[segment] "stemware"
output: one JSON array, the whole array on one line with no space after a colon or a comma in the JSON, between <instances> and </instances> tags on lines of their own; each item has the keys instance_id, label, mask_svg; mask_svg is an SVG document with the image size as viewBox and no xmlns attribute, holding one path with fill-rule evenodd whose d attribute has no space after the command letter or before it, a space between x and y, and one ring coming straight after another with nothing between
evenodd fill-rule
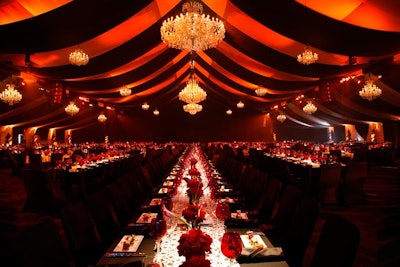
<instances>
[{"instance_id":1,"label":"stemware","mask_svg":"<svg viewBox=\"0 0 400 267\"><path fill-rule=\"evenodd\" d=\"M153 218L150 224L150 228L149 235L155 239L156 246L157 252L160 252L160 246L161 238L166 234L167 230L167 224L165 219L161 218Z\"/></svg>"},{"instance_id":2,"label":"stemware","mask_svg":"<svg viewBox=\"0 0 400 267\"><path fill-rule=\"evenodd\" d=\"M223 221L227 220L231 216L231 212L229 207L229 203L225 202L218 202L215 213L217 218Z\"/></svg>"},{"instance_id":3,"label":"stemware","mask_svg":"<svg viewBox=\"0 0 400 267\"><path fill-rule=\"evenodd\" d=\"M229 258L230 262L230 266L233 266L234 262L234 260L238 258L241 254L242 250L242 242L239 233L235 232L225 232L222 237L221 244L221 250L222 254L228 258Z\"/></svg>"}]
</instances>

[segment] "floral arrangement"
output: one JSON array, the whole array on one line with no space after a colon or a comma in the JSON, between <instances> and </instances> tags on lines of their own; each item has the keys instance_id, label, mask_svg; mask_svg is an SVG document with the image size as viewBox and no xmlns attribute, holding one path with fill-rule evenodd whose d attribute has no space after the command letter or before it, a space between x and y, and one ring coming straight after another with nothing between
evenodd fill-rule
<instances>
[{"instance_id":1,"label":"floral arrangement","mask_svg":"<svg viewBox=\"0 0 400 267\"><path fill-rule=\"evenodd\" d=\"M206 212L203 210L197 205L189 204L186 208L182 210L182 215L185 220L189 223L190 223L192 228L197 228L201 222L205 220Z\"/></svg>"},{"instance_id":2,"label":"floral arrangement","mask_svg":"<svg viewBox=\"0 0 400 267\"><path fill-rule=\"evenodd\" d=\"M186 257L186 263L194 257L198 258L200 257L205 260L205 253L211 251L212 238L207 234L203 232L199 229L191 229L186 233L182 234L179 240L178 251L178 255ZM198 265L201 266L211 266L209 265Z\"/></svg>"},{"instance_id":3,"label":"floral arrangement","mask_svg":"<svg viewBox=\"0 0 400 267\"><path fill-rule=\"evenodd\" d=\"M191 157L190 162L192 166L196 164L197 163L197 159L193 158L192 159Z\"/></svg>"},{"instance_id":4,"label":"floral arrangement","mask_svg":"<svg viewBox=\"0 0 400 267\"><path fill-rule=\"evenodd\" d=\"M195 176L199 176L200 174L200 173L197 169L197 168L193 166L193 167L190 168L188 172L190 174L188 175Z\"/></svg>"}]
</instances>

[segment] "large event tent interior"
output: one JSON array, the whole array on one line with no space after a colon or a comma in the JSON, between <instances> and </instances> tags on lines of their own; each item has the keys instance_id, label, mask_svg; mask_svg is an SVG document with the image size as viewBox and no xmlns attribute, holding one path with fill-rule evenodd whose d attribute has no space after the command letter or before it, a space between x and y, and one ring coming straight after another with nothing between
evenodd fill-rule
<instances>
[{"instance_id":1,"label":"large event tent interior","mask_svg":"<svg viewBox=\"0 0 400 267\"><path fill-rule=\"evenodd\" d=\"M222 21L225 31L220 41L206 49L180 49L169 46L160 35L163 22L180 14L185 1L171 0L74 1L69 0L36 1L24 0L3 0L0 4L0 147L2 154L1 193L0 225L8 225L1 232L1 250L6 257L12 258L12 240L15 233L38 221L22 209L28 193L20 174L32 164L23 153L42 154L42 161L58 148L60 153L81 149L84 145L104 148L135 147L145 159L139 164L147 176L152 176L148 166L150 150L175 149L197 144L215 165L224 157L258 168L278 180L280 175L254 159L249 151L256 150L270 154L280 154L287 149L301 148L316 151L342 150L338 157L327 156L329 160L343 158L343 166L350 161L366 161L368 170L362 184L366 200L355 205L344 205L341 200L332 208L321 204L321 212L303 261L304 266L310 266L326 214L338 213L351 220L361 231L361 240L353 266L396 266L400 261L399 256L390 251L400 247L399 220L399 198L400 112L400 2L391 0L273 0L269 1L219 0L196 1L202 3L203 13ZM206 96L195 103L199 109L190 112L180 95L190 79L196 79ZM58 213L72 198L55 185L52 173L52 199L63 199L51 213L62 229ZM79 65L70 63L70 54L77 50L86 54L88 61ZM317 57L314 62L301 63L298 58L308 49ZM368 99L359 93L370 85L381 93ZM11 88L18 91L22 99L6 100L5 91ZM79 110L74 116L66 112L66 106L73 102ZM8 162L13 153L24 156L16 166ZM39 167L55 168L55 161L49 160ZM313 104L316 110L308 113L304 111L305 104ZM373 222L366 222L370 211L375 210ZM381 233L387 226L391 232L386 236ZM296 181L296 172L292 169L291 181ZM100 121L99 115L105 115L106 121ZM23 194L16 197L12 190ZM10 196L13 204L6 204ZM80 265L72 259L71 265Z\"/></svg>"}]
</instances>

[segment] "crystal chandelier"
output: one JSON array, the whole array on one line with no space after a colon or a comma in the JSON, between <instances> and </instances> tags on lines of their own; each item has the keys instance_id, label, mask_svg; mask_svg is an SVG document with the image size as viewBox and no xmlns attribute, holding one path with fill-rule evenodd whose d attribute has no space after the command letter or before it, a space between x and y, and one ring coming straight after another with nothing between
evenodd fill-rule
<instances>
[{"instance_id":1,"label":"crystal chandelier","mask_svg":"<svg viewBox=\"0 0 400 267\"><path fill-rule=\"evenodd\" d=\"M307 65L311 64L317 61L318 59L318 54L313 52L309 46L307 46L302 54L299 54L297 57L297 61L302 64Z\"/></svg>"},{"instance_id":2,"label":"crystal chandelier","mask_svg":"<svg viewBox=\"0 0 400 267\"><path fill-rule=\"evenodd\" d=\"M317 107L311 102L313 101L307 101L307 104L303 107L303 111L308 114L312 114L316 112L317 111Z\"/></svg>"},{"instance_id":3,"label":"crystal chandelier","mask_svg":"<svg viewBox=\"0 0 400 267\"><path fill-rule=\"evenodd\" d=\"M98 117L98 121L101 123L105 123L107 120L107 118L104 113L100 113L100 115Z\"/></svg>"},{"instance_id":4,"label":"crystal chandelier","mask_svg":"<svg viewBox=\"0 0 400 267\"><path fill-rule=\"evenodd\" d=\"M232 110L230 109L229 108L226 112L227 115L231 115L232 114Z\"/></svg>"},{"instance_id":5,"label":"crystal chandelier","mask_svg":"<svg viewBox=\"0 0 400 267\"><path fill-rule=\"evenodd\" d=\"M131 89L128 88L128 86L125 87L120 89L120 95L124 97L129 96L131 93L132 92Z\"/></svg>"},{"instance_id":6,"label":"crystal chandelier","mask_svg":"<svg viewBox=\"0 0 400 267\"><path fill-rule=\"evenodd\" d=\"M286 120L286 115L282 113L281 113L277 116L277 120L282 123Z\"/></svg>"},{"instance_id":7,"label":"crystal chandelier","mask_svg":"<svg viewBox=\"0 0 400 267\"><path fill-rule=\"evenodd\" d=\"M205 100L207 96L207 94L198 84L198 82L196 78L192 77L190 77L187 82L187 83L185 87L179 94L179 100L180 100L188 104L191 103L198 103Z\"/></svg>"},{"instance_id":8,"label":"crystal chandelier","mask_svg":"<svg viewBox=\"0 0 400 267\"><path fill-rule=\"evenodd\" d=\"M69 54L69 60L71 64L79 66L88 64L89 60L89 56L85 53L84 53L82 49L77 48L77 49Z\"/></svg>"},{"instance_id":9,"label":"crystal chandelier","mask_svg":"<svg viewBox=\"0 0 400 267\"><path fill-rule=\"evenodd\" d=\"M150 105L146 102L142 104L142 109L144 110L148 110L150 106L148 106Z\"/></svg>"},{"instance_id":10,"label":"crystal chandelier","mask_svg":"<svg viewBox=\"0 0 400 267\"><path fill-rule=\"evenodd\" d=\"M15 89L14 90L15 86L14 84L6 84L6 89L0 94L0 98L3 102L8 104L11 106L21 101L22 97L21 93Z\"/></svg>"},{"instance_id":11,"label":"crystal chandelier","mask_svg":"<svg viewBox=\"0 0 400 267\"><path fill-rule=\"evenodd\" d=\"M201 112L203 107L202 106L202 105L194 103L190 103L185 105L184 104L183 109L184 111L189 113L190 115L194 115L199 112Z\"/></svg>"},{"instance_id":12,"label":"crystal chandelier","mask_svg":"<svg viewBox=\"0 0 400 267\"><path fill-rule=\"evenodd\" d=\"M255 90L255 94L258 96L262 96L261 97L266 95L267 93L267 89L263 87L259 86L261 87L259 87Z\"/></svg>"},{"instance_id":13,"label":"crystal chandelier","mask_svg":"<svg viewBox=\"0 0 400 267\"><path fill-rule=\"evenodd\" d=\"M365 84L361 90L359 91L359 95L364 99L371 101L380 96L382 92L382 90L374 84L372 79L367 79L369 80L366 80Z\"/></svg>"},{"instance_id":14,"label":"crystal chandelier","mask_svg":"<svg viewBox=\"0 0 400 267\"><path fill-rule=\"evenodd\" d=\"M75 103L71 101L69 105L65 108L65 112L69 115L72 116L76 115L79 111L79 109L75 104Z\"/></svg>"},{"instance_id":15,"label":"crystal chandelier","mask_svg":"<svg viewBox=\"0 0 400 267\"><path fill-rule=\"evenodd\" d=\"M237 104L237 108L241 109L244 108L244 103L241 101L240 100Z\"/></svg>"},{"instance_id":16,"label":"crystal chandelier","mask_svg":"<svg viewBox=\"0 0 400 267\"><path fill-rule=\"evenodd\" d=\"M157 116L161 113L157 110L159 109L155 109L153 112L154 115Z\"/></svg>"},{"instance_id":17,"label":"crystal chandelier","mask_svg":"<svg viewBox=\"0 0 400 267\"><path fill-rule=\"evenodd\" d=\"M225 36L225 28L223 23L217 18L210 18L209 14L207 16L203 14L203 5L198 1L188 1L182 5L182 13L174 18L170 18L164 21L160 29L162 41L170 47L182 50L203 51L216 46Z\"/></svg>"}]
</instances>

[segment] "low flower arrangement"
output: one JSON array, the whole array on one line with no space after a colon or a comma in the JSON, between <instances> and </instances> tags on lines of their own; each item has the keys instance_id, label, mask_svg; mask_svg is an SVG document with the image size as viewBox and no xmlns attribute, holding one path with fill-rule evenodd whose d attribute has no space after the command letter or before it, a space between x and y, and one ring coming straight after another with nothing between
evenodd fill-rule
<instances>
[{"instance_id":1,"label":"low flower arrangement","mask_svg":"<svg viewBox=\"0 0 400 267\"><path fill-rule=\"evenodd\" d=\"M191 229L186 233L182 234L179 240L178 250L178 254L185 257L186 261L179 266L182 267L195 266L202 267L208 267L211 265L210 261L205 258L205 254L211 250L212 238L207 234L206 234L199 229Z\"/></svg>"}]
</instances>

